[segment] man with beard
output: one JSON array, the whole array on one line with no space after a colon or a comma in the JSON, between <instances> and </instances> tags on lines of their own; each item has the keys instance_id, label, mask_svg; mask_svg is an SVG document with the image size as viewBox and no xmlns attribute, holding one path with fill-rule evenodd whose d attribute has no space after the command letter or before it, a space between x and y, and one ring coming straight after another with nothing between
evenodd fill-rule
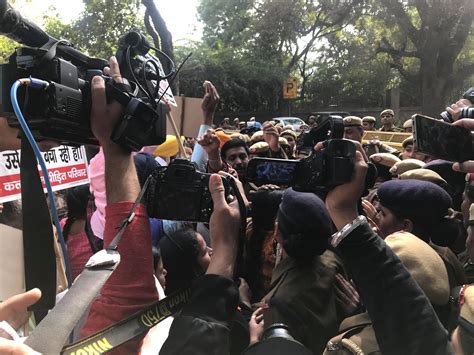
<instances>
[{"instance_id":1,"label":"man with beard","mask_svg":"<svg viewBox=\"0 0 474 355\"><path fill-rule=\"evenodd\" d=\"M237 172L239 179L243 184L246 195L249 196L249 192L253 189L246 180L247 166L250 158L250 154L249 149L246 143L242 140L238 138L235 138L228 141L222 146L220 154L222 160L226 163Z\"/></svg>"}]
</instances>

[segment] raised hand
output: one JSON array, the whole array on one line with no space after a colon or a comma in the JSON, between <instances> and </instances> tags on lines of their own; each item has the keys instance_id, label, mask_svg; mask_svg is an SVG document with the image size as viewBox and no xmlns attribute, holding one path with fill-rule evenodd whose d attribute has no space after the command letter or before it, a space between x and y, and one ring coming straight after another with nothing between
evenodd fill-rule
<instances>
[{"instance_id":1,"label":"raised hand","mask_svg":"<svg viewBox=\"0 0 474 355\"><path fill-rule=\"evenodd\" d=\"M206 274L215 274L227 277L232 278L237 255L239 235L240 219L240 212L238 203L235 198L231 203L227 202L224 188L221 176L217 174L213 174L210 178L209 183L209 187L213 203L213 212L210 219L209 227L211 240L213 248L213 255Z\"/></svg>"},{"instance_id":2,"label":"raised hand","mask_svg":"<svg viewBox=\"0 0 474 355\"><path fill-rule=\"evenodd\" d=\"M264 141L269 145L270 149L274 152L276 152L280 150L279 139L279 134L277 128L275 127L273 122L267 121L262 125L263 135Z\"/></svg>"},{"instance_id":3,"label":"raised hand","mask_svg":"<svg viewBox=\"0 0 474 355\"><path fill-rule=\"evenodd\" d=\"M216 89L213 84L209 81L205 81L203 84L204 92L204 96L201 104L201 108L204 116L205 124L211 125L212 123L216 107L220 99L219 95Z\"/></svg>"},{"instance_id":4,"label":"raised hand","mask_svg":"<svg viewBox=\"0 0 474 355\"><path fill-rule=\"evenodd\" d=\"M210 129L208 130L207 130L204 136L200 138L199 137L197 142L198 142L206 152L208 155L209 159L216 159L219 155L219 148L220 142L214 130Z\"/></svg>"}]
</instances>

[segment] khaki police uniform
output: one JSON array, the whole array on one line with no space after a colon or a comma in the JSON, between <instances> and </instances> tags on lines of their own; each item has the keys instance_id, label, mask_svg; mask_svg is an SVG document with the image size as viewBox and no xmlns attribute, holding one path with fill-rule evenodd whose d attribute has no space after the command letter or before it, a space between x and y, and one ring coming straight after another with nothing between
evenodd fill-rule
<instances>
[{"instance_id":1,"label":"khaki police uniform","mask_svg":"<svg viewBox=\"0 0 474 355\"><path fill-rule=\"evenodd\" d=\"M265 328L275 323L285 323L291 330L292 336L316 354L321 354L324 350L326 344L332 335L337 333L338 326L342 320L338 316L334 288L335 274L342 271L342 264L336 254L328 250L323 254L314 258L313 265L300 265L291 257L284 258L275 268L272 275L270 290L262 300L271 305L264 313Z\"/></svg>"},{"instance_id":2,"label":"khaki police uniform","mask_svg":"<svg viewBox=\"0 0 474 355\"><path fill-rule=\"evenodd\" d=\"M382 127L378 129L378 131L393 132L403 132L403 129L401 129L395 126L392 126L392 128L388 130L385 130L383 126Z\"/></svg>"},{"instance_id":3,"label":"khaki police uniform","mask_svg":"<svg viewBox=\"0 0 474 355\"><path fill-rule=\"evenodd\" d=\"M340 327L340 334L334 337L329 341L323 354L324 355L365 355L363 354L377 355L382 354L380 350L369 314L367 312L347 318L343 321Z\"/></svg>"}]
</instances>

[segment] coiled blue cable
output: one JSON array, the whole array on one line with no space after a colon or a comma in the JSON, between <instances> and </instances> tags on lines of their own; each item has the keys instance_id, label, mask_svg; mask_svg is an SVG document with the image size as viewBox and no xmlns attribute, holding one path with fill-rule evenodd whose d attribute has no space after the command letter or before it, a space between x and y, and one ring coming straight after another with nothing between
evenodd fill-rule
<instances>
[{"instance_id":1,"label":"coiled blue cable","mask_svg":"<svg viewBox=\"0 0 474 355\"><path fill-rule=\"evenodd\" d=\"M68 287L72 287L72 278L66 246L62 232L57 210L55 205L51 182L50 181L47 168L42 155L22 113L18 103L17 94L18 88L23 85L28 84L36 88L44 88L49 84L46 82L41 80L30 78L32 79L19 79L12 85L10 93L13 108L25 135L29 142L40 165L43 175L49 198L52 217L55 224L63 255L65 265L66 275L68 283Z\"/></svg>"}]
</instances>

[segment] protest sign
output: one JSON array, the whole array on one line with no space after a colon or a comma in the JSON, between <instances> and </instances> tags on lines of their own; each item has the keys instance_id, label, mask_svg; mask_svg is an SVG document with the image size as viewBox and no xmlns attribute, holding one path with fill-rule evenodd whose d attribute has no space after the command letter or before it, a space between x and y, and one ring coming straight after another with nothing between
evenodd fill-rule
<instances>
[{"instance_id":1,"label":"protest sign","mask_svg":"<svg viewBox=\"0 0 474 355\"><path fill-rule=\"evenodd\" d=\"M0 269L0 302L12 296L25 291L24 265L23 258L23 246L22 231L2 224L0 224L1 247L0 250L0 260L2 260L2 265Z\"/></svg>"},{"instance_id":2,"label":"protest sign","mask_svg":"<svg viewBox=\"0 0 474 355\"><path fill-rule=\"evenodd\" d=\"M175 96L175 102L177 103L177 107L172 109L172 114L180 135L188 137L196 137L198 133L200 125L203 123L203 114L201 108L202 98L193 98L181 96ZM167 121L167 134L174 134L171 125Z\"/></svg>"},{"instance_id":3,"label":"protest sign","mask_svg":"<svg viewBox=\"0 0 474 355\"><path fill-rule=\"evenodd\" d=\"M86 154L84 147L61 146L41 153L48 169L48 173L52 186L53 191L57 191L68 188L89 183ZM0 202L6 202L15 200L21 198L20 165L20 150L8 151L0 152ZM42 172L39 166L38 167L45 194L47 192L45 186Z\"/></svg>"}]
</instances>

